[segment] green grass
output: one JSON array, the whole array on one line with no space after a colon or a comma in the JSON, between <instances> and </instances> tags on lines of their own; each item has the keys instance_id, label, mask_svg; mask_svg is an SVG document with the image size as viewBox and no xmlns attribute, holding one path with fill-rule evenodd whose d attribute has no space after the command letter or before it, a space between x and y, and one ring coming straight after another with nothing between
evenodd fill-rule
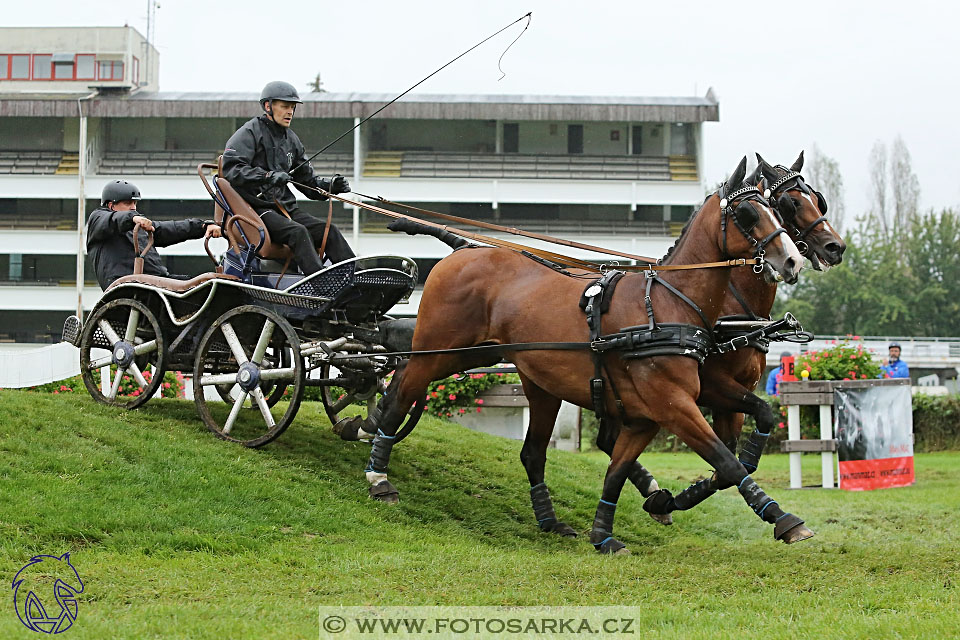
<instances>
[{"instance_id":1,"label":"green grass","mask_svg":"<svg viewBox=\"0 0 960 640\"><path fill-rule=\"evenodd\" d=\"M596 554L583 536L572 541L537 532L518 455L520 445L424 417L416 433L395 449L390 476L401 492L401 504L393 507L369 501L363 474L369 445L342 442L333 435L319 405L305 402L296 423L280 439L262 450L249 450L217 440L202 427L190 402L155 400L137 412L117 413L81 395L45 395L0 390L0 576L7 582L32 555L68 552L86 584L77 622L64 638L316 638L319 605L632 605L642 607L637 630L666 638L784 637L852 638L957 636L960 625L960 545L957 533L960 498L960 453L923 454L916 458L917 486L863 493L820 490L789 491L787 456L767 454L754 478L787 509L803 517L818 536L791 547L774 541L771 527L761 522L731 489L689 512L676 514L673 527L658 526L642 511L640 495L628 485L621 499L615 529L634 554L609 558ZM604 455L549 452L546 476L560 517L582 532L590 528L606 463ZM664 486L677 490L708 470L705 463L689 453L644 455L643 460ZM36 637L15 618L10 590L0 610L0 638ZM811 483L820 462L806 462Z\"/></svg>"}]
</instances>

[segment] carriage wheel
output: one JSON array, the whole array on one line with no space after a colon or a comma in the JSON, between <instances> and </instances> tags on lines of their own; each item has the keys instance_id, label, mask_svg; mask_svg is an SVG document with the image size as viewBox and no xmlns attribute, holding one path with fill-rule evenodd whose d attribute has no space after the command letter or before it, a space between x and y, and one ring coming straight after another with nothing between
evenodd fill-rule
<instances>
[{"instance_id":1,"label":"carriage wheel","mask_svg":"<svg viewBox=\"0 0 960 640\"><path fill-rule=\"evenodd\" d=\"M250 447L259 447L275 439L289 426L299 409L304 387L305 370L299 348L299 338L289 323L272 311L256 306L241 306L222 315L213 323L202 338L194 367L193 387L196 406L203 422L218 437ZM208 388L219 394L218 387L235 387L240 389L231 402L207 401L205 393ZM272 394L292 388L287 400L270 405L261 387L263 383L275 386ZM288 350L290 358L284 367L282 358L270 358L271 347L277 355ZM242 411L248 398L252 398L258 411Z\"/></svg>"},{"instance_id":2,"label":"carriage wheel","mask_svg":"<svg viewBox=\"0 0 960 640\"><path fill-rule=\"evenodd\" d=\"M336 425L341 418L340 412L350 405L362 403L365 407L360 414L364 419L372 411L383 394L385 388L384 379L377 379L374 383L373 379L365 388L343 388L343 396L332 386L321 386L321 402L332 425ZM423 400L419 400L412 406L405 423L397 430L395 442L399 442L411 432L421 417L425 404ZM325 363L320 369L322 378L330 378L331 366Z\"/></svg>"},{"instance_id":3,"label":"carriage wheel","mask_svg":"<svg viewBox=\"0 0 960 640\"><path fill-rule=\"evenodd\" d=\"M278 339L273 339L264 356L264 365L268 368L277 368L290 367L292 362L292 351L288 348L281 348L277 345ZM266 399L267 405L272 408L282 399L287 389L287 384L277 384L273 381L260 381L260 389ZM238 383L233 384L215 385L215 389L223 401L231 404L235 402L243 391ZM253 410L259 410L256 402L249 394L243 404L243 408Z\"/></svg>"},{"instance_id":4,"label":"carriage wheel","mask_svg":"<svg viewBox=\"0 0 960 640\"><path fill-rule=\"evenodd\" d=\"M133 299L121 298L104 304L94 311L84 327L80 342L80 364L83 381L89 393L97 402L132 410L146 403L159 389L165 373L165 343L158 319L145 304Z\"/></svg>"}]
</instances>

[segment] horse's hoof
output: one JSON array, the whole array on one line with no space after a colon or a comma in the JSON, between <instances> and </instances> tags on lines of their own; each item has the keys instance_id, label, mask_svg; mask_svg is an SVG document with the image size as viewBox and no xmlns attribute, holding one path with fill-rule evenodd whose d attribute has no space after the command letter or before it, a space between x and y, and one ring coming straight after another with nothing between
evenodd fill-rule
<instances>
[{"instance_id":1,"label":"horse's hoof","mask_svg":"<svg viewBox=\"0 0 960 640\"><path fill-rule=\"evenodd\" d=\"M671 492L667 489L660 489L648 496L643 505L643 509L652 515L668 515L673 509L673 497Z\"/></svg>"},{"instance_id":2,"label":"horse's hoof","mask_svg":"<svg viewBox=\"0 0 960 640\"><path fill-rule=\"evenodd\" d=\"M787 513L776 523L774 533L775 539L780 540L787 544L792 544L813 537L814 532L805 526L803 520L793 514Z\"/></svg>"},{"instance_id":3,"label":"horse's hoof","mask_svg":"<svg viewBox=\"0 0 960 640\"><path fill-rule=\"evenodd\" d=\"M346 441L358 441L360 431L365 424L364 420L358 416L344 417L332 426L332 431Z\"/></svg>"},{"instance_id":4,"label":"horse's hoof","mask_svg":"<svg viewBox=\"0 0 960 640\"><path fill-rule=\"evenodd\" d=\"M650 517L656 522L663 525L673 525L672 513L663 514L649 513Z\"/></svg>"},{"instance_id":5,"label":"horse's hoof","mask_svg":"<svg viewBox=\"0 0 960 640\"><path fill-rule=\"evenodd\" d=\"M631 552L624 546L626 545L613 537L609 537L600 543L594 543L595 550L601 554L620 555L626 555Z\"/></svg>"},{"instance_id":6,"label":"horse's hoof","mask_svg":"<svg viewBox=\"0 0 960 640\"><path fill-rule=\"evenodd\" d=\"M396 488L387 480L384 480L379 483L370 487L369 494L371 498L389 504L397 504L399 501L399 494Z\"/></svg>"},{"instance_id":7,"label":"horse's hoof","mask_svg":"<svg viewBox=\"0 0 960 640\"><path fill-rule=\"evenodd\" d=\"M554 522L553 524L541 530L547 532L557 534L563 537L570 538L576 538L578 534L574 529L565 523L561 522Z\"/></svg>"}]
</instances>

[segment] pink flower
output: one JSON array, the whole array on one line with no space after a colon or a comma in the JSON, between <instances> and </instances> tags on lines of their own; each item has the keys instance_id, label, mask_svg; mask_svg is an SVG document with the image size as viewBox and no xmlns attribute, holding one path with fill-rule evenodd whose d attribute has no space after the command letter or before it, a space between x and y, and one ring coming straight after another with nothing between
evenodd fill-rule
<instances>
[{"instance_id":1,"label":"pink flower","mask_svg":"<svg viewBox=\"0 0 960 640\"><path fill-rule=\"evenodd\" d=\"M861 374L861 379L865 379L867 378L866 374Z\"/></svg>"},{"instance_id":2,"label":"pink flower","mask_svg":"<svg viewBox=\"0 0 960 640\"><path fill-rule=\"evenodd\" d=\"M446 417L450 417L453 415L449 412L447 412L446 415Z\"/></svg>"},{"instance_id":3,"label":"pink flower","mask_svg":"<svg viewBox=\"0 0 960 640\"><path fill-rule=\"evenodd\" d=\"M474 400L476 404L481 405L485 402L484 401L482 398L478 398Z\"/></svg>"},{"instance_id":4,"label":"pink flower","mask_svg":"<svg viewBox=\"0 0 960 640\"><path fill-rule=\"evenodd\" d=\"M477 407L476 409L477 413L480 413L481 411L481 407Z\"/></svg>"},{"instance_id":5,"label":"pink flower","mask_svg":"<svg viewBox=\"0 0 960 640\"><path fill-rule=\"evenodd\" d=\"M452 401L456 400L456 397L458 397L454 394L449 394L448 399Z\"/></svg>"},{"instance_id":6,"label":"pink flower","mask_svg":"<svg viewBox=\"0 0 960 640\"><path fill-rule=\"evenodd\" d=\"M861 337L857 335L856 335L852 337L854 338L852 339L857 340L861 340Z\"/></svg>"},{"instance_id":7,"label":"pink flower","mask_svg":"<svg viewBox=\"0 0 960 640\"><path fill-rule=\"evenodd\" d=\"M168 389L171 388L171 384L169 383L163 383L163 385L162 385L164 389Z\"/></svg>"},{"instance_id":8,"label":"pink flower","mask_svg":"<svg viewBox=\"0 0 960 640\"><path fill-rule=\"evenodd\" d=\"M496 375L499 377L503 377L506 375L503 373L497 373Z\"/></svg>"},{"instance_id":9,"label":"pink flower","mask_svg":"<svg viewBox=\"0 0 960 640\"><path fill-rule=\"evenodd\" d=\"M65 385L61 385L59 388L60 391L65 391L69 389L65 386Z\"/></svg>"},{"instance_id":10,"label":"pink flower","mask_svg":"<svg viewBox=\"0 0 960 640\"><path fill-rule=\"evenodd\" d=\"M55 394L59 394L59 390L54 390L53 393Z\"/></svg>"},{"instance_id":11,"label":"pink flower","mask_svg":"<svg viewBox=\"0 0 960 640\"><path fill-rule=\"evenodd\" d=\"M856 359L856 355L852 354L850 355L850 359Z\"/></svg>"},{"instance_id":12,"label":"pink flower","mask_svg":"<svg viewBox=\"0 0 960 640\"><path fill-rule=\"evenodd\" d=\"M842 379L846 381L850 380L850 378L849 377L845 377L845 378Z\"/></svg>"},{"instance_id":13,"label":"pink flower","mask_svg":"<svg viewBox=\"0 0 960 640\"><path fill-rule=\"evenodd\" d=\"M460 410L459 408L459 413L462 414L463 414L467 411L465 409L461 408Z\"/></svg>"},{"instance_id":14,"label":"pink flower","mask_svg":"<svg viewBox=\"0 0 960 640\"><path fill-rule=\"evenodd\" d=\"M782 429L786 427L785 426L784 422L779 422L778 427L778 428Z\"/></svg>"}]
</instances>

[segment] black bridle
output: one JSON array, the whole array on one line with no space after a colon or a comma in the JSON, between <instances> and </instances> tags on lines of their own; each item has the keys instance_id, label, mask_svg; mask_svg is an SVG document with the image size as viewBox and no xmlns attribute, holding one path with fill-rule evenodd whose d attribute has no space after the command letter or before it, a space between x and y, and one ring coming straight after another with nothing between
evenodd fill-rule
<instances>
[{"instance_id":1,"label":"black bridle","mask_svg":"<svg viewBox=\"0 0 960 640\"><path fill-rule=\"evenodd\" d=\"M777 165L773 168L784 173L768 189L769 194L768 201L770 205L776 213L782 224L788 225L796 238L796 242L799 252L805 257L810 258L811 250L806 238L816 227L828 221L825 215L828 206L823 195L806 184L800 172L790 170L781 165ZM818 211L822 214L811 223L802 229L797 228L795 221L786 222L780 210L779 201L787 192L796 189L808 195L812 198L816 198Z\"/></svg>"},{"instance_id":2,"label":"black bridle","mask_svg":"<svg viewBox=\"0 0 960 640\"><path fill-rule=\"evenodd\" d=\"M763 260L766 246L772 242L779 234L787 232L781 225L765 237L759 241L751 235L750 231L744 227L734 213L737 207L744 202L752 200L762 205L765 209L769 207L768 201L769 192L761 193L759 189L751 185L745 185L734 191L727 193L728 186L725 182L719 191L721 212L721 231L723 245L722 249L724 257L728 257L727 252L727 232L726 221L729 216L734 225L751 245L753 249L753 257L761 261L754 266L753 271L758 274L762 272L764 268Z\"/></svg>"}]
</instances>

